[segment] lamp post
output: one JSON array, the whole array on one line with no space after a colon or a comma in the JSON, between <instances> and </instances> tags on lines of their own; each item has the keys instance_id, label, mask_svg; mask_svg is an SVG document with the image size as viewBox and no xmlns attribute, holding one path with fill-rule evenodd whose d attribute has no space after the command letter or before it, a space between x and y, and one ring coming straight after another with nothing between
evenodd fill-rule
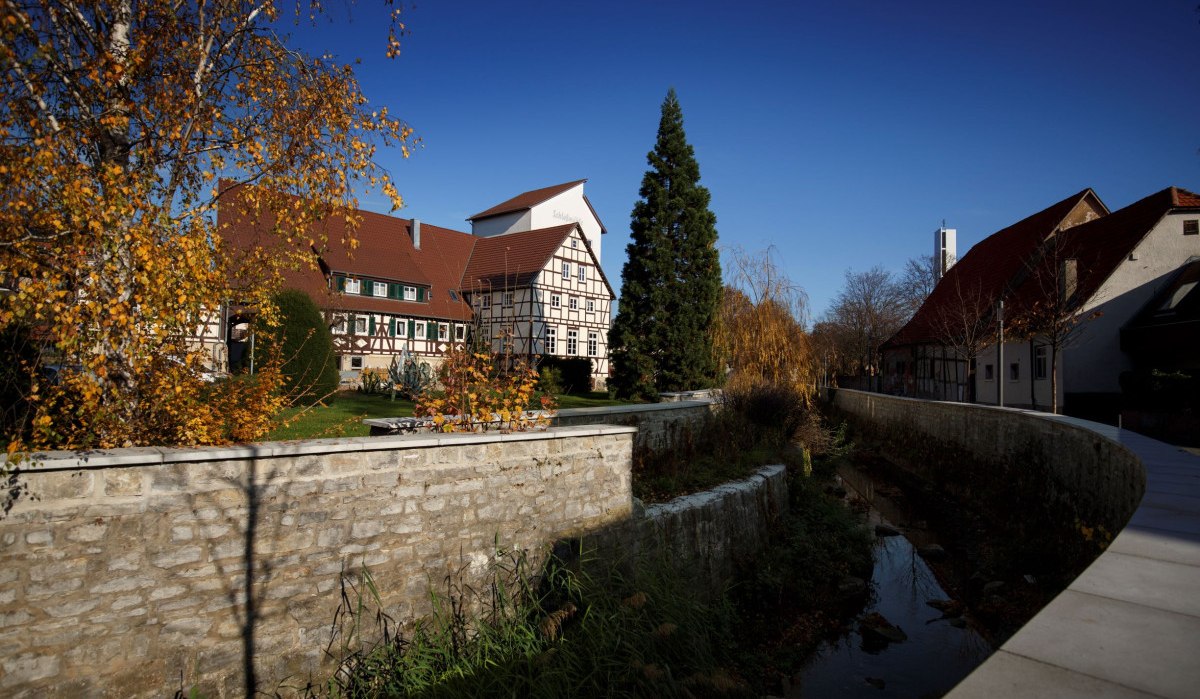
<instances>
[{"instance_id":1,"label":"lamp post","mask_svg":"<svg viewBox=\"0 0 1200 699\"><path fill-rule=\"evenodd\" d=\"M1003 408L1004 402L1003 386L1004 384L1004 361L1003 356L1004 334L1004 303L1002 298L998 303L999 336L997 365L997 375L998 405Z\"/></svg>"}]
</instances>

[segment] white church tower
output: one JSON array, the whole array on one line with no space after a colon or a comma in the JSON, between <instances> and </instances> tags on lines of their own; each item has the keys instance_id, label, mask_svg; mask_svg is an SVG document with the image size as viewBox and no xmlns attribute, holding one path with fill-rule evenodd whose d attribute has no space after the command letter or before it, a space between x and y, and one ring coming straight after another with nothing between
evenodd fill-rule
<instances>
[{"instance_id":1,"label":"white church tower","mask_svg":"<svg viewBox=\"0 0 1200 699\"><path fill-rule=\"evenodd\" d=\"M942 226L934 232L935 244L934 257L937 269L937 279L941 279L948 269L956 263L956 229L947 229L943 220Z\"/></svg>"}]
</instances>

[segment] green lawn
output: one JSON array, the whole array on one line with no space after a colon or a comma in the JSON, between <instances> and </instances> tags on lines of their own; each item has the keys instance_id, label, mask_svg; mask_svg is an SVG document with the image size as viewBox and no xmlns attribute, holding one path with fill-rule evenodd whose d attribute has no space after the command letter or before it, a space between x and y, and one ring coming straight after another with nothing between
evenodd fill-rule
<instances>
[{"instance_id":1,"label":"green lawn","mask_svg":"<svg viewBox=\"0 0 1200 699\"><path fill-rule=\"evenodd\" d=\"M295 418L291 424L277 428L266 437L267 441L332 437L368 436L370 428L361 422L365 418L407 417L412 415L413 402L398 398L393 402L385 395L365 395L356 391L340 392L331 406L321 406L305 409L287 409L280 417L285 420ZM630 401L611 400L605 392L593 392L581 394L557 396L560 408L576 408L628 404Z\"/></svg>"}]
</instances>

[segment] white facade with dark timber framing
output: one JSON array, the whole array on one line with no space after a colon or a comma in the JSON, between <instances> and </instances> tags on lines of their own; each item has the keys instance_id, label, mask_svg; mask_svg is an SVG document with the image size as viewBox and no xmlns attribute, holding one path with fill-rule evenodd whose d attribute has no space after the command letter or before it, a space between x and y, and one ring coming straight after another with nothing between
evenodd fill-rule
<instances>
[{"instance_id":1,"label":"white facade with dark timber framing","mask_svg":"<svg viewBox=\"0 0 1200 699\"><path fill-rule=\"evenodd\" d=\"M598 247L604 228L583 193L583 180L521 194L472 218L477 235L359 210L361 222L353 234L358 244L352 251L340 242L348 237L340 216L321 222L324 250L313 249L315 268L289 273L284 284L307 292L328 316L344 380L354 383L362 369L387 368L396 357L409 356L435 371L445 352L479 332L489 338L492 350L530 358L534 355L585 358L592 361L592 388L603 388L608 374L607 334L614 293L601 268ZM223 307L217 327L204 327L216 369L228 369L231 357L245 350L234 339L234 329L243 318ZM218 212L225 236L240 246L271 245L270 238L252 224L238 220L235 205ZM525 229L534 222L560 219L556 225Z\"/></svg>"}]
</instances>

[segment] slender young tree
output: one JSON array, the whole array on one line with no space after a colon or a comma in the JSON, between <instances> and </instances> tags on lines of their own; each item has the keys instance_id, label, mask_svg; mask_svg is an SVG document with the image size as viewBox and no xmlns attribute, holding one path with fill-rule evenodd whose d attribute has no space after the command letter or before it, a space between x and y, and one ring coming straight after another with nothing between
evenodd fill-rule
<instances>
[{"instance_id":1,"label":"slender young tree","mask_svg":"<svg viewBox=\"0 0 1200 699\"><path fill-rule=\"evenodd\" d=\"M700 183L699 165L684 132L682 111L673 88L663 103L655 148L648 154L649 170L645 173L631 219L631 242L627 248L627 260L622 273L622 290L618 314L610 333L610 350L613 360L613 388L622 396L653 397L657 392L712 387L719 375L713 347L713 327L718 315L722 285L714 214L709 210L710 194Z\"/></svg>"},{"instance_id":2,"label":"slender young tree","mask_svg":"<svg viewBox=\"0 0 1200 699\"><path fill-rule=\"evenodd\" d=\"M14 292L0 296L0 328L34 328L44 361L64 368L52 383L28 366L30 427L6 435L10 450L208 443L256 438L266 429L273 403L268 390L257 392L254 405L233 394L234 403L218 408L201 372L204 359L188 339L224 298L258 306L264 323L272 318L270 298L285 264L315 264L311 250L324 245L318 222L336 214L354 226L355 192L380 191L397 207L402 203L388 174L375 164L376 148L395 147L406 154L411 129L365 99L350 66L302 52L285 42L283 26L321 13L320 3L290 5L272 0L56 2L52 0L10 0L0 5L0 230L0 277ZM236 197L247 217L267 223L281 245L256 248L257 258L235 259L214 219L218 202ZM400 25L394 10L386 52L395 56Z\"/></svg>"}]
</instances>

